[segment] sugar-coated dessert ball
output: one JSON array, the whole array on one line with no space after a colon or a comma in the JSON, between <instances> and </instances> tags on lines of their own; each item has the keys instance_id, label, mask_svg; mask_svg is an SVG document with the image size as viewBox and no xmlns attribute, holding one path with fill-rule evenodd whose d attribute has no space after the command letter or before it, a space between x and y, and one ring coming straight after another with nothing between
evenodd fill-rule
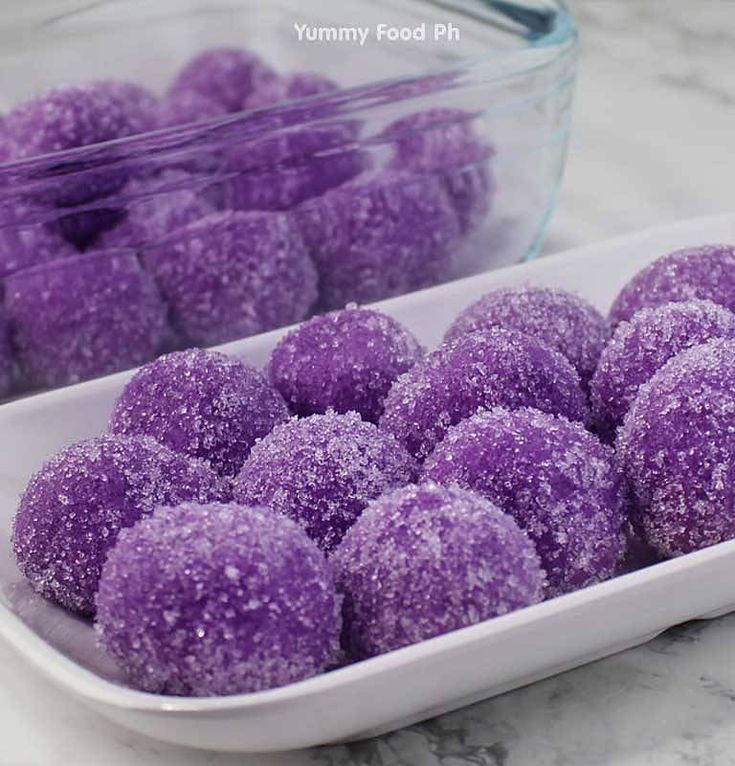
<instances>
[{"instance_id":1,"label":"sugar-coated dessert ball","mask_svg":"<svg viewBox=\"0 0 735 766\"><path fill-rule=\"evenodd\" d=\"M394 381L421 358L423 351L415 337L396 320L379 312L363 308L349 307L325 315L314 317L286 335L274 349L268 367L269 379L283 396L293 413L301 416L333 410L342 413L355 410L367 421L376 422L382 413L384 400Z\"/></svg>"},{"instance_id":2,"label":"sugar-coated dessert ball","mask_svg":"<svg viewBox=\"0 0 735 766\"><path fill-rule=\"evenodd\" d=\"M320 304L324 309L341 308L351 302L366 303L436 284L451 277L456 262L459 225L456 213L441 182L432 176L382 170L364 174L316 199L306 202L299 208L298 220L319 272L320 280Z\"/></svg>"},{"instance_id":3,"label":"sugar-coated dessert ball","mask_svg":"<svg viewBox=\"0 0 735 766\"><path fill-rule=\"evenodd\" d=\"M130 180L121 192L121 196L126 202L125 214L120 224L104 233L97 244L104 248L141 246L154 243L173 231L214 212L214 207L202 195L196 186L194 177L182 171L168 170L155 177Z\"/></svg>"},{"instance_id":4,"label":"sugar-coated dessert ball","mask_svg":"<svg viewBox=\"0 0 735 766\"><path fill-rule=\"evenodd\" d=\"M19 567L36 591L73 611L83 614L92 614L102 566L121 529L132 525L161 505L177 504L186 500L202 502L228 499L228 485L202 463L177 454L150 439L104 436L69 446L50 460L32 477L22 496L13 527L13 547Z\"/></svg>"},{"instance_id":5,"label":"sugar-coated dessert ball","mask_svg":"<svg viewBox=\"0 0 735 766\"><path fill-rule=\"evenodd\" d=\"M582 381L586 385L594 372L601 352L608 339L609 331L606 319L590 304L574 294L556 288L526 286L497 289L487 294L460 313L444 336L450 341L468 333L496 326L527 333L565 356L576 369Z\"/></svg>"},{"instance_id":6,"label":"sugar-coated dessert ball","mask_svg":"<svg viewBox=\"0 0 735 766\"><path fill-rule=\"evenodd\" d=\"M710 301L691 300L664 304L657 307L641 309L628 321L620 322L600 358L599 364L590 384L590 398L594 424L601 434L612 437L634 400L641 386L670 359L682 351L715 338L735 338L735 315L729 310Z\"/></svg>"},{"instance_id":7,"label":"sugar-coated dessert ball","mask_svg":"<svg viewBox=\"0 0 735 766\"><path fill-rule=\"evenodd\" d=\"M288 419L288 410L281 396L268 382L262 374L244 362L213 351L192 349L168 353L138 370L122 391L114 407L109 428L113 434L146 435L176 451L202 460L220 474L231 476L237 472L256 441L270 432L275 425Z\"/></svg>"},{"instance_id":8,"label":"sugar-coated dessert ball","mask_svg":"<svg viewBox=\"0 0 735 766\"><path fill-rule=\"evenodd\" d=\"M62 385L114 372L141 364L155 355L166 333L165 307L152 279L140 266L133 252L124 249L93 252L59 260L10 275L5 281L5 303L12 340L22 372L32 385L43 386Z\"/></svg>"},{"instance_id":9,"label":"sugar-coated dessert ball","mask_svg":"<svg viewBox=\"0 0 735 766\"><path fill-rule=\"evenodd\" d=\"M499 406L511 409L531 407L553 414L563 415L574 421L586 421L588 417L587 402L576 371L562 355L530 336L516 331L496 328L470 334L439 347L397 380L386 398L380 427L395 436L406 449L420 460L425 459L443 438L449 428L480 410Z\"/></svg>"},{"instance_id":10,"label":"sugar-coated dessert ball","mask_svg":"<svg viewBox=\"0 0 735 766\"><path fill-rule=\"evenodd\" d=\"M660 258L636 274L621 291L614 302L610 312L610 319L614 326L622 321L628 320L641 308L652 307L675 301L684 301L696 298L710 300L735 312L735 245L715 244L681 249Z\"/></svg>"},{"instance_id":11,"label":"sugar-coated dessert ball","mask_svg":"<svg viewBox=\"0 0 735 766\"><path fill-rule=\"evenodd\" d=\"M97 598L97 631L101 644L120 664L132 685L146 691L179 695L212 696L254 692L303 680L324 671L338 650L341 621L333 576L323 555L296 524L265 509L235 505L183 503L177 507L163 508L121 534L104 567Z\"/></svg>"},{"instance_id":12,"label":"sugar-coated dessert ball","mask_svg":"<svg viewBox=\"0 0 735 766\"><path fill-rule=\"evenodd\" d=\"M498 408L476 414L451 429L426 462L424 477L445 485L455 485L476 491L513 517L534 543L547 577L549 595L559 595L605 580L614 574L625 553L623 482L612 451L578 423L533 409L508 410Z\"/></svg>"},{"instance_id":13,"label":"sugar-coated dessert ball","mask_svg":"<svg viewBox=\"0 0 735 766\"><path fill-rule=\"evenodd\" d=\"M143 255L145 264L154 276L170 308L174 328L192 344L212 345L259 333L296 322L305 317L317 299L317 275L303 240L291 217L281 213L224 211L209 215L173 232L146 250Z\"/></svg>"},{"instance_id":14,"label":"sugar-coated dessert ball","mask_svg":"<svg viewBox=\"0 0 735 766\"><path fill-rule=\"evenodd\" d=\"M393 146L393 155L389 163L394 169L438 174L445 186L457 213L463 233L473 229L482 221L489 211L494 185L489 162L494 152L488 141L482 137L473 120L473 115L463 110L443 108L434 108L404 117L390 124L382 134L384 138L390 140Z\"/></svg>"},{"instance_id":15,"label":"sugar-coated dessert ball","mask_svg":"<svg viewBox=\"0 0 735 766\"><path fill-rule=\"evenodd\" d=\"M717 339L682 352L664 365L640 390L618 432L618 448L625 473L633 493L641 529L646 540L661 556L670 557L685 554L735 537L735 517L733 513L732 490L735 480L735 340Z\"/></svg>"},{"instance_id":16,"label":"sugar-coated dessert ball","mask_svg":"<svg viewBox=\"0 0 735 766\"><path fill-rule=\"evenodd\" d=\"M432 482L398 489L372 502L346 535L332 557L338 588L344 595L344 642L349 653L358 659L377 655L522 608L543 600L544 575L533 544L512 518L476 493L454 487L442 487Z\"/></svg>"},{"instance_id":17,"label":"sugar-coated dessert ball","mask_svg":"<svg viewBox=\"0 0 735 766\"><path fill-rule=\"evenodd\" d=\"M378 430L375 425L362 421L357 413L338 414L331 412L285 423L274 428L272 432L255 445L235 481L233 490L236 501L249 505L261 505L294 519L324 551L331 551L358 517L368 502L387 491L407 484L416 478L416 463L391 436Z\"/></svg>"},{"instance_id":18,"label":"sugar-coated dessert ball","mask_svg":"<svg viewBox=\"0 0 735 766\"><path fill-rule=\"evenodd\" d=\"M200 53L184 66L173 82L169 90L169 96L178 98L187 93L195 93L217 103L228 112L237 112L244 108L247 100L252 94L277 77L276 73L258 56L246 50L234 48L215 48Z\"/></svg>"},{"instance_id":19,"label":"sugar-coated dessert ball","mask_svg":"<svg viewBox=\"0 0 735 766\"><path fill-rule=\"evenodd\" d=\"M290 210L306 200L316 198L333 188L355 177L367 167L368 155L354 147L355 125L349 122L340 122L282 130L281 122L264 130L275 127L275 131L253 140L235 142L228 147L225 156L226 181L214 186L214 196L221 207L243 210Z\"/></svg>"}]
</instances>

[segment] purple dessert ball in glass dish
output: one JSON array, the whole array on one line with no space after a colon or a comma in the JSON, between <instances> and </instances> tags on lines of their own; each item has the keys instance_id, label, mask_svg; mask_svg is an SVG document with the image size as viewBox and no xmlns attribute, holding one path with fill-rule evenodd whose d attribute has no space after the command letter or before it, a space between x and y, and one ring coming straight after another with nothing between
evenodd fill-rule
<instances>
[{"instance_id":1,"label":"purple dessert ball in glass dish","mask_svg":"<svg viewBox=\"0 0 735 766\"><path fill-rule=\"evenodd\" d=\"M476 414L451 429L425 464L424 477L444 485L456 485L477 492L512 516L534 543L547 576L549 596L560 595L607 579L615 573L625 553L624 525L625 521L623 480L614 462L613 452L580 424L533 409L508 410L497 408Z\"/></svg>"},{"instance_id":2,"label":"purple dessert ball in glass dish","mask_svg":"<svg viewBox=\"0 0 735 766\"><path fill-rule=\"evenodd\" d=\"M32 386L59 386L133 367L152 358L158 350L166 332L165 307L152 279L140 266L133 251L109 250L93 252L63 259L12 274L5 280L5 302L12 342L23 375Z\"/></svg>"},{"instance_id":3,"label":"purple dessert ball in glass dish","mask_svg":"<svg viewBox=\"0 0 735 766\"><path fill-rule=\"evenodd\" d=\"M416 478L417 467L414 461L391 436L378 430L375 425L362 421L357 413L338 414L331 412L285 423L275 427L271 433L256 444L244 464L233 485L235 500L248 505L263 505L298 522L323 551L329 552L335 547L369 501L389 490L407 484Z\"/></svg>"},{"instance_id":4,"label":"purple dessert ball in glass dish","mask_svg":"<svg viewBox=\"0 0 735 766\"><path fill-rule=\"evenodd\" d=\"M35 590L72 611L82 614L92 614L102 566L121 529L132 525L161 505L177 504L186 500L204 502L229 499L229 486L202 463L177 454L151 439L103 436L76 444L63 450L45 464L31 479L21 498L13 529L12 543L19 567Z\"/></svg>"},{"instance_id":5,"label":"purple dessert ball in glass dish","mask_svg":"<svg viewBox=\"0 0 735 766\"><path fill-rule=\"evenodd\" d=\"M576 369L585 387L595 370L601 352L609 337L609 329L606 319L591 305L577 296L564 290L546 287L523 286L497 289L487 294L461 312L447 331L444 339L451 341L468 333L497 326L519 331L533 336L546 345L564 355Z\"/></svg>"},{"instance_id":6,"label":"purple dessert ball in glass dish","mask_svg":"<svg viewBox=\"0 0 735 766\"><path fill-rule=\"evenodd\" d=\"M14 108L5 119L5 133L11 159L22 159L53 154L131 136L153 129L156 125L157 101L148 91L132 83L109 80L55 88ZM120 166L97 170L100 160L85 168L76 161L60 157L58 163L46 168L46 178L42 177L33 194L37 199L65 206L76 205L115 191L126 181L126 173Z\"/></svg>"},{"instance_id":7,"label":"purple dessert ball in glass dish","mask_svg":"<svg viewBox=\"0 0 735 766\"><path fill-rule=\"evenodd\" d=\"M341 413L355 410L367 421L376 423L383 411L384 399L395 380L414 365L422 356L423 350L412 334L394 319L379 312L363 308L349 307L325 315L314 317L284 336L272 353L268 367L269 379L283 396L293 413L301 416L326 412L330 409Z\"/></svg>"},{"instance_id":8,"label":"purple dessert ball in glass dish","mask_svg":"<svg viewBox=\"0 0 735 766\"><path fill-rule=\"evenodd\" d=\"M224 162L225 180L212 186L210 194L219 207L243 210L290 210L305 201L315 198L353 178L368 167L368 154L355 147L356 124L346 121L287 128L278 121L268 129L268 135L246 141L236 141L227 148Z\"/></svg>"},{"instance_id":9,"label":"purple dessert ball in glass dish","mask_svg":"<svg viewBox=\"0 0 735 766\"><path fill-rule=\"evenodd\" d=\"M397 170L405 170L422 173L436 173L442 180L457 213L463 234L478 226L489 212L494 185L489 162L494 152L489 142L480 135L473 121L473 114L458 109L434 108L404 117L390 124L380 136L392 142L393 155L388 165Z\"/></svg>"},{"instance_id":10,"label":"purple dessert ball in glass dish","mask_svg":"<svg viewBox=\"0 0 735 766\"><path fill-rule=\"evenodd\" d=\"M455 211L441 182L432 176L383 170L367 173L299 207L297 219L320 276L320 306L325 309L342 308L350 302L366 303L398 295L445 281L453 275L457 257L459 225Z\"/></svg>"},{"instance_id":11,"label":"purple dessert ball in glass dish","mask_svg":"<svg viewBox=\"0 0 735 766\"><path fill-rule=\"evenodd\" d=\"M140 179L131 179L120 193L126 204L123 222L101 235L97 245L104 248L129 247L152 244L174 231L214 212L214 208L200 193L199 189L195 188L196 177L182 171L168 170L155 177Z\"/></svg>"},{"instance_id":12,"label":"purple dessert ball in glass dish","mask_svg":"<svg viewBox=\"0 0 735 766\"><path fill-rule=\"evenodd\" d=\"M406 449L420 460L424 460L444 437L449 428L480 410L499 406L511 409L531 407L553 414L563 415L574 421L586 421L588 417L587 402L576 371L562 355L530 336L519 332L496 327L485 331L472 333L439 347L397 380L386 398L384 412L380 422L381 429L393 434Z\"/></svg>"},{"instance_id":13,"label":"purple dessert ball in glass dish","mask_svg":"<svg viewBox=\"0 0 735 766\"><path fill-rule=\"evenodd\" d=\"M193 345L212 345L263 332L299 321L305 317L317 299L317 274L302 238L291 217L283 213L223 211L209 215L175 231L142 252L144 264L154 276L169 306L173 328Z\"/></svg>"},{"instance_id":14,"label":"purple dessert ball in glass dish","mask_svg":"<svg viewBox=\"0 0 735 766\"><path fill-rule=\"evenodd\" d=\"M378 655L529 606L543 600L544 576L534 545L513 519L481 496L467 490L428 483L400 488L370 503L331 557L339 589L344 595L343 615L344 619L343 642L350 655L357 659Z\"/></svg>"},{"instance_id":15,"label":"purple dessert ball in glass dish","mask_svg":"<svg viewBox=\"0 0 735 766\"><path fill-rule=\"evenodd\" d=\"M613 325L628 320L641 308L658 306L670 302L697 299L710 300L735 312L735 245L712 244L678 250L661 257L639 272L629 281L616 298L610 312L610 320Z\"/></svg>"},{"instance_id":16,"label":"purple dessert ball in glass dish","mask_svg":"<svg viewBox=\"0 0 735 766\"><path fill-rule=\"evenodd\" d=\"M735 478L735 340L716 339L682 352L670 360L641 387L618 432L617 445L624 471L633 493L637 516L646 542L665 558L682 555L735 537L735 516L732 510Z\"/></svg>"},{"instance_id":17,"label":"purple dessert ball in glass dish","mask_svg":"<svg viewBox=\"0 0 735 766\"><path fill-rule=\"evenodd\" d=\"M217 352L196 349L169 353L139 369L125 387L115 403L109 426L111 434L146 435L176 451L202 460L219 473L228 476L236 474L255 442L270 432L275 425L288 419L288 409L280 394L271 386L262 374L244 362Z\"/></svg>"},{"instance_id":18,"label":"purple dessert ball in glass dish","mask_svg":"<svg viewBox=\"0 0 735 766\"><path fill-rule=\"evenodd\" d=\"M183 503L177 507L164 507L121 534L104 567L98 592L96 629L101 646L121 665L131 685L146 691L176 695L213 696L255 692L300 681L323 672L338 651L340 627L340 601L328 563L296 523L265 510L235 505Z\"/></svg>"},{"instance_id":19,"label":"purple dessert ball in glass dish","mask_svg":"<svg viewBox=\"0 0 735 766\"><path fill-rule=\"evenodd\" d=\"M168 97L181 98L184 94L195 93L217 103L227 112L237 112L245 108L247 99L256 91L266 86L268 82L277 78L276 73L258 56L246 50L234 48L213 48L200 53L185 65L175 78L168 91Z\"/></svg>"},{"instance_id":20,"label":"purple dessert ball in glass dish","mask_svg":"<svg viewBox=\"0 0 735 766\"><path fill-rule=\"evenodd\" d=\"M641 309L628 321L620 322L609 343L602 352L597 369L590 383L590 400L595 428L605 439L612 439L642 385L669 360L682 351L715 338L735 338L735 314L722 306L701 299L664 304L657 307Z\"/></svg>"}]
</instances>

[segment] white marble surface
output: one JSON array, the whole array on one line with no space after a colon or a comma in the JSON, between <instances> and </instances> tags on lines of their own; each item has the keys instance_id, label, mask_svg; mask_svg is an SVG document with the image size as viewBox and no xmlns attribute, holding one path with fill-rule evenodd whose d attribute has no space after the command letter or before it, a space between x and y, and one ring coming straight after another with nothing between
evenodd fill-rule
<instances>
[{"instance_id":1,"label":"white marble surface","mask_svg":"<svg viewBox=\"0 0 735 766\"><path fill-rule=\"evenodd\" d=\"M0 766L43 766L68 762L78 766L199 766L261 766L350 766L364 763L373 766L530 766L677 766L726 766L735 762L735 614L709 623L697 623L674 629L652 643L518 691L374 741L310 752L258 757L215 754L181 750L133 735L107 722L60 693L0 643ZM735 193L735 4L727 0L576 0L583 40L574 136L560 206L548 233L547 252L667 221L734 209Z\"/></svg>"}]
</instances>

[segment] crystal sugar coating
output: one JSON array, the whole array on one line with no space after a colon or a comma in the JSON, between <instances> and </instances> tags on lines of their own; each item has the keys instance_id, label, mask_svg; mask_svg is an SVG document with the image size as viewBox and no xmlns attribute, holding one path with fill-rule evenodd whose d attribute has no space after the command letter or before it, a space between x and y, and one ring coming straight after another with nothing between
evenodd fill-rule
<instances>
[{"instance_id":1,"label":"crystal sugar coating","mask_svg":"<svg viewBox=\"0 0 735 766\"><path fill-rule=\"evenodd\" d=\"M652 307L674 301L684 301L696 298L710 300L735 312L735 245L712 244L678 250L660 258L636 274L619 293L610 311L610 319L613 325L629 319L641 308Z\"/></svg>"},{"instance_id":2,"label":"crystal sugar coating","mask_svg":"<svg viewBox=\"0 0 735 766\"><path fill-rule=\"evenodd\" d=\"M266 510L235 505L183 503L177 507L165 507L121 534L104 567L97 599L96 629L100 643L120 664L132 685L146 691L177 695L210 696L254 692L299 681L323 672L337 652L340 627L339 602L330 568L323 556L297 525Z\"/></svg>"},{"instance_id":3,"label":"crystal sugar coating","mask_svg":"<svg viewBox=\"0 0 735 766\"><path fill-rule=\"evenodd\" d=\"M556 288L528 286L497 289L487 294L461 312L447 331L445 338L450 341L468 333L496 326L527 333L565 356L576 369L585 386L594 372L601 352L608 339L609 331L606 319L590 304L572 293Z\"/></svg>"},{"instance_id":4,"label":"crystal sugar coating","mask_svg":"<svg viewBox=\"0 0 735 766\"><path fill-rule=\"evenodd\" d=\"M121 196L129 200L122 223L102 234L96 246L107 248L140 246L154 243L174 231L215 211L213 206L190 185L194 179L191 175L182 171L168 170L155 177L130 180L121 192Z\"/></svg>"},{"instance_id":5,"label":"crystal sugar coating","mask_svg":"<svg viewBox=\"0 0 735 766\"><path fill-rule=\"evenodd\" d=\"M436 177L380 169L364 174L316 199L305 203L298 209L298 220L306 241L310 248L320 276L320 305L325 309L342 308L350 302L366 303L436 284L451 277L456 262L459 227L457 216L444 187Z\"/></svg>"},{"instance_id":6,"label":"crystal sugar coating","mask_svg":"<svg viewBox=\"0 0 735 766\"><path fill-rule=\"evenodd\" d=\"M548 594L554 596L606 580L614 574L625 552L623 529L625 520L622 478L614 463L613 452L580 424L530 408L513 411L497 408L476 414L451 429L424 465L424 477L444 485L455 485L478 492L502 510L510 514L535 544L548 580Z\"/></svg>"},{"instance_id":7,"label":"crystal sugar coating","mask_svg":"<svg viewBox=\"0 0 735 766\"><path fill-rule=\"evenodd\" d=\"M180 97L184 94L195 93L217 103L227 112L237 112L244 108L247 100L255 91L265 86L267 82L277 77L275 73L260 57L246 50L234 48L213 48L199 54L186 64L176 77L169 90L169 97Z\"/></svg>"},{"instance_id":8,"label":"crystal sugar coating","mask_svg":"<svg viewBox=\"0 0 735 766\"><path fill-rule=\"evenodd\" d=\"M202 463L174 453L151 439L104 436L76 444L63 450L45 464L31 479L22 496L14 522L12 543L19 567L35 590L74 612L92 614L102 566L121 529L132 525L160 505L177 504L186 500L207 501L228 499L229 486Z\"/></svg>"},{"instance_id":9,"label":"crystal sugar coating","mask_svg":"<svg viewBox=\"0 0 735 766\"><path fill-rule=\"evenodd\" d=\"M189 342L196 345L212 345L259 333L304 319L317 297L317 275L304 243L290 216L281 213L224 211L211 214L173 232L144 251L144 263L154 276L169 306L173 327Z\"/></svg>"},{"instance_id":10,"label":"crystal sugar coating","mask_svg":"<svg viewBox=\"0 0 735 766\"><path fill-rule=\"evenodd\" d=\"M710 301L690 300L641 309L628 321L620 322L601 356L598 367L590 383L590 399L595 426L602 435L613 436L635 398L641 385L670 359L682 351L715 338L735 338L735 315L729 310Z\"/></svg>"},{"instance_id":11,"label":"crystal sugar coating","mask_svg":"<svg viewBox=\"0 0 735 766\"><path fill-rule=\"evenodd\" d=\"M537 603L543 599L544 575L532 543L512 518L487 500L468 490L429 483L398 489L370 503L331 557L340 591L344 594L344 646L355 659L374 656Z\"/></svg>"},{"instance_id":12,"label":"crystal sugar coating","mask_svg":"<svg viewBox=\"0 0 735 766\"><path fill-rule=\"evenodd\" d=\"M642 386L618 433L618 449L626 476L633 493L641 528L646 541L662 556L669 557L685 554L735 537L735 516L732 511L732 488L735 482L735 340L716 339L682 352L669 361Z\"/></svg>"},{"instance_id":13,"label":"crystal sugar coating","mask_svg":"<svg viewBox=\"0 0 735 766\"><path fill-rule=\"evenodd\" d=\"M377 422L383 410L384 399L395 380L414 365L422 356L422 348L412 334L393 318L376 311L363 308L348 308L312 318L287 334L274 349L268 367L268 377L287 402L291 411L300 416L325 412L330 409L341 413L356 410L366 421Z\"/></svg>"},{"instance_id":14,"label":"crystal sugar coating","mask_svg":"<svg viewBox=\"0 0 735 766\"><path fill-rule=\"evenodd\" d=\"M532 407L549 413L563 415L574 421L586 421L588 417L587 402L576 371L562 355L530 336L516 331L496 327L472 333L440 346L398 379L386 398L380 428L395 436L406 449L420 460L425 459L443 438L449 428L480 410L500 406L510 409Z\"/></svg>"},{"instance_id":15,"label":"crystal sugar coating","mask_svg":"<svg viewBox=\"0 0 735 766\"><path fill-rule=\"evenodd\" d=\"M213 351L192 349L170 353L142 367L125 386L114 407L109 427L113 434L147 435L177 452L201 459L219 473L228 476L236 474L254 443L288 418L288 410L281 396L258 371L241 361Z\"/></svg>"},{"instance_id":16,"label":"crystal sugar coating","mask_svg":"<svg viewBox=\"0 0 735 766\"><path fill-rule=\"evenodd\" d=\"M165 328L165 307L151 277L143 271L132 251L106 250L66 258L12 274L5 281L5 303L12 340L22 372L32 385L45 386L62 385L114 372L141 364L154 356L164 336Z\"/></svg>"},{"instance_id":17,"label":"crystal sugar coating","mask_svg":"<svg viewBox=\"0 0 735 766\"><path fill-rule=\"evenodd\" d=\"M463 233L473 229L482 221L489 211L493 188L493 180L489 165L493 150L489 143L480 135L472 121L474 116L464 110L444 108L434 108L403 117L390 124L381 135L392 142L393 154L389 164L393 169L438 174L445 186L458 216Z\"/></svg>"},{"instance_id":18,"label":"crystal sugar coating","mask_svg":"<svg viewBox=\"0 0 735 766\"><path fill-rule=\"evenodd\" d=\"M417 467L414 461L390 435L380 432L375 425L362 421L357 413L338 414L331 412L288 422L275 427L271 433L255 445L235 481L233 490L236 501L251 505L263 505L298 522L325 552L329 552L339 543L345 532L356 520L368 502L387 491L407 484L416 478Z\"/></svg>"}]
</instances>

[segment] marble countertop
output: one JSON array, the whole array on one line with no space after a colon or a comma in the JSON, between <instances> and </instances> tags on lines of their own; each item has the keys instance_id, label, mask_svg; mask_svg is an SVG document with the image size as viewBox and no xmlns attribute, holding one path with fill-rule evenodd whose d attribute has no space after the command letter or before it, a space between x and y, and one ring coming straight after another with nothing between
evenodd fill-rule
<instances>
[{"instance_id":1,"label":"marble countertop","mask_svg":"<svg viewBox=\"0 0 735 766\"><path fill-rule=\"evenodd\" d=\"M694 623L671 630L649 644L431 721L368 742L276 756L220 755L179 749L134 735L109 723L60 693L0 642L0 766L46 766L65 762L80 766L200 766L354 766L464 766L658 766L735 764L735 614L706 623ZM735 195L735 4L724 0L577 0L574 4L583 38L572 147L559 207L551 226L545 250L550 252L660 223L734 209Z\"/></svg>"}]
</instances>

